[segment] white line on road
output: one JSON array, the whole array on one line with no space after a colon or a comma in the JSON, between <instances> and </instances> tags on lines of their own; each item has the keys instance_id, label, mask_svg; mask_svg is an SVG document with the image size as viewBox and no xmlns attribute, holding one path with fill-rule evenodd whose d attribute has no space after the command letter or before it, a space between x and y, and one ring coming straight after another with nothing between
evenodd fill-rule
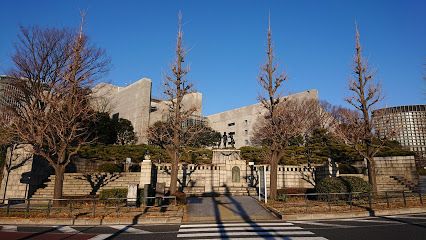
<instances>
[{"instance_id":1,"label":"white line on road","mask_svg":"<svg viewBox=\"0 0 426 240\"><path fill-rule=\"evenodd\" d=\"M3 225L1 229L1 231L6 232L17 232L17 226L13 225Z\"/></svg>"},{"instance_id":2,"label":"white line on road","mask_svg":"<svg viewBox=\"0 0 426 240\"><path fill-rule=\"evenodd\" d=\"M288 240L327 240L326 238L322 237L309 237L302 236L304 237L286 237L283 239ZM255 240L276 239L275 237L255 237L253 238L227 238L225 239L232 240ZM221 240L223 239L218 239L210 238L207 240ZM281 239L283 238L279 238L277 239Z\"/></svg>"},{"instance_id":3,"label":"white line on road","mask_svg":"<svg viewBox=\"0 0 426 240\"><path fill-rule=\"evenodd\" d=\"M413 219L426 219L426 216L416 216L400 215L394 215L390 216L386 216L386 217L391 218L398 218Z\"/></svg>"},{"instance_id":4,"label":"white line on road","mask_svg":"<svg viewBox=\"0 0 426 240\"><path fill-rule=\"evenodd\" d=\"M336 224L327 223L323 223L311 221L290 221L293 223L303 224L312 225L320 226L331 227L348 228L352 227L351 226Z\"/></svg>"},{"instance_id":5,"label":"white line on road","mask_svg":"<svg viewBox=\"0 0 426 240\"><path fill-rule=\"evenodd\" d=\"M64 233L79 233L81 232L77 230L73 228L72 228L69 226L63 226L59 227L56 229Z\"/></svg>"},{"instance_id":6,"label":"white line on road","mask_svg":"<svg viewBox=\"0 0 426 240\"><path fill-rule=\"evenodd\" d=\"M183 228L179 229L180 234L181 233L188 232L206 232L223 231L250 231L250 230L257 231L261 231L282 230L299 230L303 228L295 226L285 227L284 226L278 227L265 227L255 226L249 227L251 226L246 226L244 227L230 227L222 228L224 227L210 228Z\"/></svg>"},{"instance_id":7,"label":"white line on road","mask_svg":"<svg viewBox=\"0 0 426 240\"><path fill-rule=\"evenodd\" d=\"M289 226L293 225L292 223L282 222L270 222L268 223L226 223L220 224L222 223L206 224L195 224L181 225L181 228L185 228L204 227L220 227L239 226L262 226L260 227L267 226Z\"/></svg>"},{"instance_id":8,"label":"white line on road","mask_svg":"<svg viewBox=\"0 0 426 240\"><path fill-rule=\"evenodd\" d=\"M369 219L359 219L355 218L353 219L336 219L336 221L353 222L366 222L383 223L395 223L390 220L385 220Z\"/></svg>"},{"instance_id":9,"label":"white line on road","mask_svg":"<svg viewBox=\"0 0 426 240\"><path fill-rule=\"evenodd\" d=\"M108 238L114 234L100 234L96 236L89 239L87 240L103 240Z\"/></svg>"},{"instance_id":10,"label":"white line on road","mask_svg":"<svg viewBox=\"0 0 426 240\"><path fill-rule=\"evenodd\" d=\"M142 234L151 233L151 232L143 230L142 230L125 225L110 225L109 227L122 231L126 233L138 234Z\"/></svg>"},{"instance_id":11,"label":"white line on road","mask_svg":"<svg viewBox=\"0 0 426 240\"><path fill-rule=\"evenodd\" d=\"M177 237L180 238L188 238L188 237L200 239L198 238L202 237L220 237L225 238L223 237L238 236L274 236L278 237L296 235L311 235L315 234L309 231L278 231L276 232L230 232L222 233L224 232L204 233L200 233L182 234L178 234Z\"/></svg>"}]
</instances>

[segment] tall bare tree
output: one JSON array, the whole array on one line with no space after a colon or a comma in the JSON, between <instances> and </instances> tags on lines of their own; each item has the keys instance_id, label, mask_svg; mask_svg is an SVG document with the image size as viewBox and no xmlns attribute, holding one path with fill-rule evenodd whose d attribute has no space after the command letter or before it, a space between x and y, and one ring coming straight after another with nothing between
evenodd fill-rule
<instances>
[{"instance_id":1,"label":"tall bare tree","mask_svg":"<svg viewBox=\"0 0 426 240\"><path fill-rule=\"evenodd\" d=\"M376 165L374 157L379 151L383 145L385 141L378 136L374 130L373 118L372 113L375 108L383 99L380 85L374 81L374 77L367 63L362 56L362 48L360 42L360 34L356 25L355 36L355 52L353 70L353 77L349 82L349 89L352 95L344 99L357 110L355 111L344 109L337 109L335 116L338 123L336 128L338 135L348 144L354 147L358 153L366 159L367 163L369 183L371 184L374 192L377 192L376 169ZM388 132L388 137L394 133ZM378 115L380 112L376 112Z\"/></svg>"},{"instance_id":2,"label":"tall bare tree","mask_svg":"<svg viewBox=\"0 0 426 240\"><path fill-rule=\"evenodd\" d=\"M277 67L274 63L274 57L272 41L272 35L270 21L270 17L268 20L267 43L267 61L261 68L261 73L258 79L258 81L263 91L263 93L258 97L263 106L267 111L263 119L273 125L274 125L276 111L281 99L280 92L282 84L287 78L286 73L276 76ZM274 200L277 196L277 168L280 155L283 150L282 142L270 141L268 156L269 163L271 168L270 173L270 197Z\"/></svg>"},{"instance_id":3,"label":"tall bare tree","mask_svg":"<svg viewBox=\"0 0 426 240\"><path fill-rule=\"evenodd\" d=\"M38 27L26 28L22 27L12 60L16 66L10 73L12 81L8 82L8 88L12 90L3 95L2 107L10 120L9 129L17 135L22 142L32 145L33 153L46 159L55 171L54 199L62 198L64 173L66 167L82 145L87 143L90 134L89 123L94 115L91 105L91 89L93 82L103 75L108 69L109 61L106 57L104 51L89 44L87 37L83 33L83 19L79 30L75 31L67 29L42 29Z\"/></svg>"},{"instance_id":4,"label":"tall bare tree","mask_svg":"<svg viewBox=\"0 0 426 240\"><path fill-rule=\"evenodd\" d=\"M183 100L185 95L193 92L193 85L187 80L186 76L189 71L189 67L183 65L187 53L183 45L182 15L179 11L178 18L178 28L175 54L176 52L176 57L171 66L171 73L165 77L164 86L164 93L167 98L167 103L169 107L169 115L167 121L163 124L159 124L155 125L149 129L148 137L150 141L164 148L171 159L172 163L170 189L169 188L171 194L175 194L177 190L178 176L178 165L180 161L180 156L184 146L186 145L186 141L190 141L191 137L197 134L196 121L192 121L195 113L196 109L190 106L184 106Z\"/></svg>"},{"instance_id":5,"label":"tall bare tree","mask_svg":"<svg viewBox=\"0 0 426 240\"><path fill-rule=\"evenodd\" d=\"M265 147L267 156L275 161L275 166L277 166L280 159L284 156L286 148L292 139L302 136L303 137L309 136L314 130L321 127L330 118L323 111L322 107L316 99L286 99L275 106L274 114L272 117L273 119L262 117L258 120L255 127L255 131L252 138L252 142ZM274 178L271 176L270 197L274 199L273 192L273 187L272 182L275 181L275 188L277 183L276 177ZM273 166L271 161L271 175Z\"/></svg>"}]
</instances>

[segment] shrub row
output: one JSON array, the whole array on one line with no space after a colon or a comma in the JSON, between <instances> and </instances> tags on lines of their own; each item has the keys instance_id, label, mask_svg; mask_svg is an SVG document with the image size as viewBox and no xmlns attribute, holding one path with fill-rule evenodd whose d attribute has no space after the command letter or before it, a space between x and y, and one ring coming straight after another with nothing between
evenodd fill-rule
<instances>
[{"instance_id":1,"label":"shrub row","mask_svg":"<svg viewBox=\"0 0 426 240\"><path fill-rule=\"evenodd\" d=\"M315 188L315 192L320 193L337 193L360 192L371 192L371 185L360 177L348 176L343 177L335 177L325 178L316 184Z\"/></svg>"}]
</instances>

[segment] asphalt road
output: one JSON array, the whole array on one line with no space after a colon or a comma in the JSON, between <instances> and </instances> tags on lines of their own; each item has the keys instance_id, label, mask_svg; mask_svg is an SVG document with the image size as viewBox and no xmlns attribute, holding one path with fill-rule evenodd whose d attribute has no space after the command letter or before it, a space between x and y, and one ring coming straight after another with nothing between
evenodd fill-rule
<instances>
[{"instance_id":1,"label":"asphalt road","mask_svg":"<svg viewBox=\"0 0 426 240\"><path fill-rule=\"evenodd\" d=\"M121 225L99 226L46 226L2 225L0 231L0 239L41 239L45 240L62 239L72 240L79 239L92 239L96 240L109 239L231 239L272 239L303 240L372 239L387 239L422 240L426 239L426 214L412 214L410 215L400 215L381 217L373 217L350 219L307 221L293 221L287 222L281 221L235 222L213 223L187 223L180 225L135 225L129 226Z\"/></svg>"}]
</instances>

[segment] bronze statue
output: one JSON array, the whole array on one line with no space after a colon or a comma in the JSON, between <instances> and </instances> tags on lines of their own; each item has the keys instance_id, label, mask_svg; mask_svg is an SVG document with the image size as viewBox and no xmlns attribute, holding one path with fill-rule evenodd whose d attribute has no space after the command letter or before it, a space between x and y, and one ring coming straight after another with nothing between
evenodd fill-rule
<instances>
[{"instance_id":1,"label":"bronze statue","mask_svg":"<svg viewBox=\"0 0 426 240\"><path fill-rule=\"evenodd\" d=\"M225 131L222 137L223 141L223 142L224 147L222 148L226 148L228 136L227 135Z\"/></svg>"},{"instance_id":2,"label":"bronze statue","mask_svg":"<svg viewBox=\"0 0 426 240\"><path fill-rule=\"evenodd\" d=\"M232 148L234 148L235 142L234 138L234 134L229 134L230 141L229 144L230 144Z\"/></svg>"}]
</instances>

